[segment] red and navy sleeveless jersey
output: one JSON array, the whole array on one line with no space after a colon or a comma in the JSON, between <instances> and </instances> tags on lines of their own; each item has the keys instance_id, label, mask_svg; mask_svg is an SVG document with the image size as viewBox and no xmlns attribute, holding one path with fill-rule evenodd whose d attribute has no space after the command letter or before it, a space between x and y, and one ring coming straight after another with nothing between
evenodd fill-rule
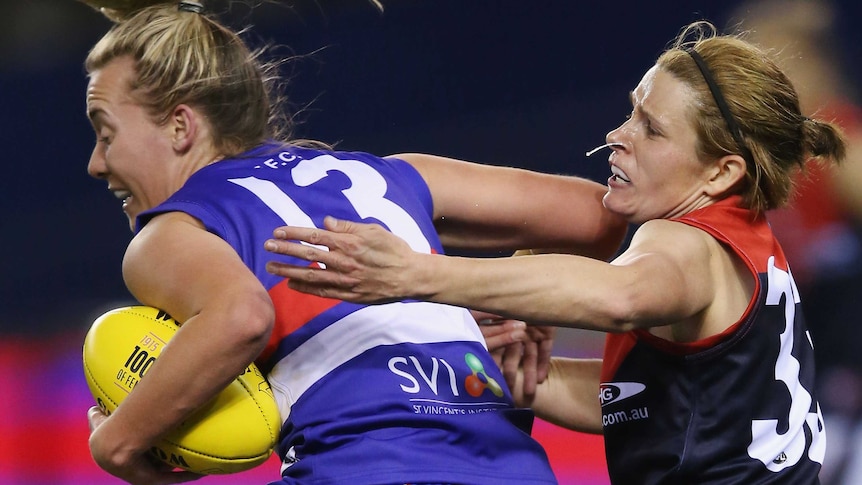
<instances>
[{"instance_id":1,"label":"red and navy sleeveless jersey","mask_svg":"<svg viewBox=\"0 0 862 485\"><path fill-rule=\"evenodd\" d=\"M469 312L461 308L416 301L367 306L302 294L289 289L285 281L265 271L266 262L278 258L298 265L306 262L265 252L263 245L277 226L322 227L324 216L379 224L401 237L417 252L443 252L433 225L431 192L417 171L406 162L360 153L336 152L268 144L232 159L222 160L197 171L168 201L140 216L138 228L158 213L182 211L200 220L208 230L228 242L269 292L276 311L275 331L258 363L266 372L284 420L278 451L284 463L280 483L327 484L395 483L548 484L556 482L543 448L528 435L533 418L530 410L515 409L504 379L485 347L483 338Z\"/></svg>"},{"instance_id":2,"label":"red and navy sleeveless jersey","mask_svg":"<svg viewBox=\"0 0 862 485\"><path fill-rule=\"evenodd\" d=\"M721 334L688 344L673 343L656 337L644 329L606 337L600 396L608 466L613 484L816 484L825 452L825 430L819 406L814 395L814 364L813 345L802 314L798 292L781 249L764 218L738 206L740 198L735 196L675 220L706 231L743 260L756 280L755 292L742 318Z\"/></svg>"}]
</instances>

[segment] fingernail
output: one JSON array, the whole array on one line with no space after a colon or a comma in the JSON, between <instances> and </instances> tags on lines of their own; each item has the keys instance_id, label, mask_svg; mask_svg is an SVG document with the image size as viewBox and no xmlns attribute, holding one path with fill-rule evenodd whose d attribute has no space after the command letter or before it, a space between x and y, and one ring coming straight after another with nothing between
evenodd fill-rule
<instances>
[{"instance_id":1,"label":"fingernail","mask_svg":"<svg viewBox=\"0 0 862 485\"><path fill-rule=\"evenodd\" d=\"M269 251L274 251L278 248L275 242L271 240L267 240L264 244L264 248Z\"/></svg>"},{"instance_id":2,"label":"fingernail","mask_svg":"<svg viewBox=\"0 0 862 485\"><path fill-rule=\"evenodd\" d=\"M522 329L526 328L526 323L522 321L517 321L513 323L513 329Z\"/></svg>"},{"instance_id":3,"label":"fingernail","mask_svg":"<svg viewBox=\"0 0 862 485\"><path fill-rule=\"evenodd\" d=\"M274 233L274 237L282 239L286 238L286 234L285 231L281 230L275 230Z\"/></svg>"}]
</instances>

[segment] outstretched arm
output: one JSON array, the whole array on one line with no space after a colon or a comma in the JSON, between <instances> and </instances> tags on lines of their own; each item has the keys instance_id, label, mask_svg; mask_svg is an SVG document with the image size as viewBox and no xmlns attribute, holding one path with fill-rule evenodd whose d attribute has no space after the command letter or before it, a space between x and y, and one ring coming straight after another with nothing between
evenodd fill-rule
<instances>
[{"instance_id":1,"label":"outstretched arm","mask_svg":"<svg viewBox=\"0 0 862 485\"><path fill-rule=\"evenodd\" d=\"M550 254L509 258L464 258L414 252L404 241L375 224L363 224L326 218L325 229L293 227L282 227L275 231L275 239L267 240L266 249L326 265L297 266L274 262L267 264L269 272L288 278L291 288L321 296L365 303L377 303L407 299L416 299L456 305L530 322L617 332L637 328L681 322L702 312L714 299L715 254L721 251L704 232L676 222L658 220L645 223L634 236L631 247L611 263L579 256ZM299 240L326 247L330 250L295 243L290 240Z\"/></svg>"},{"instance_id":2,"label":"outstretched arm","mask_svg":"<svg viewBox=\"0 0 862 485\"><path fill-rule=\"evenodd\" d=\"M626 221L604 208L601 200L607 191L607 186L580 177L549 174L516 168L486 165L431 155L411 153L394 156L411 164L423 177L432 195L435 226L444 247L477 250L508 251L526 248L564 248L568 252L606 260L613 256L619 248L628 227Z\"/></svg>"}]
</instances>

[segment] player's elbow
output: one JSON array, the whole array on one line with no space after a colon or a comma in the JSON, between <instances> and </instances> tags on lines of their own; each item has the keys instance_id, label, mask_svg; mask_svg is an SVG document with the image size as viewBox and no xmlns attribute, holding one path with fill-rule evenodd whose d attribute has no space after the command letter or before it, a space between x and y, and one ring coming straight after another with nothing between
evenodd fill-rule
<instances>
[{"instance_id":1,"label":"player's elbow","mask_svg":"<svg viewBox=\"0 0 862 485\"><path fill-rule=\"evenodd\" d=\"M132 466L143 451L137 443L132 443L137 436L128 436L112 434L112 426L106 421L91 432L89 440L89 447L93 459L99 467L115 476L121 476L122 472Z\"/></svg>"},{"instance_id":2,"label":"player's elbow","mask_svg":"<svg viewBox=\"0 0 862 485\"><path fill-rule=\"evenodd\" d=\"M262 351L268 341L274 326L275 314L273 304L266 294L264 297L250 298L240 304L232 306L231 310L232 314L230 320L236 323L231 331L236 342L248 349L250 354L256 355Z\"/></svg>"},{"instance_id":3,"label":"player's elbow","mask_svg":"<svg viewBox=\"0 0 862 485\"><path fill-rule=\"evenodd\" d=\"M604 330L614 333L620 333L629 331L640 328L652 326L651 322L652 320L648 302L643 297L643 292L633 288L628 290L624 288L616 292L610 300L606 302L605 309L605 315Z\"/></svg>"}]
</instances>

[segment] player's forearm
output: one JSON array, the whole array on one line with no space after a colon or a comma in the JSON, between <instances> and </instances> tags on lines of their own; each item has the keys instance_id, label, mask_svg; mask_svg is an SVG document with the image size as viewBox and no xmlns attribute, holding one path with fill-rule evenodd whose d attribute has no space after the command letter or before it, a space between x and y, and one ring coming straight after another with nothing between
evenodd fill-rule
<instances>
[{"instance_id":1,"label":"player's forearm","mask_svg":"<svg viewBox=\"0 0 862 485\"><path fill-rule=\"evenodd\" d=\"M477 250L507 251L527 247L563 247L574 253L605 259L613 255L624 238L627 224L620 216L612 213L603 206L602 199L608 190L605 185L579 177L555 175L514 168L471 163L432 155L412 153L397 156L414 166L426 181L433 197L435 225L444 247Z\"/></svg>"},{"instance_id":2,"label":"player's forearm","mask_svg":"<svg viewBox=\"0 0 862 485\"><path fill-rule=\"evenodd\" d=\"M577 431L600 434L602 430L601 411L599 394L601 359L581 359L553 358L548 377L538 388L535 397L529 404L538 417L554 424Z\"/></svg>"},{"instance_id":3,"label":"player's forearm","mask_svg":"<svg viewBox=\"0 0 862 485\"><path fill-rule=\"evenodd\" d=\"M611 297L614 293L612 288L618 269L606 263L588 258L565 255L543 255L512 258L462 258L415 253L407 267L403 291L405 295L436 302L471 308L530 322L609 331L628 330Z\"/></svg>"}]
</instances>

